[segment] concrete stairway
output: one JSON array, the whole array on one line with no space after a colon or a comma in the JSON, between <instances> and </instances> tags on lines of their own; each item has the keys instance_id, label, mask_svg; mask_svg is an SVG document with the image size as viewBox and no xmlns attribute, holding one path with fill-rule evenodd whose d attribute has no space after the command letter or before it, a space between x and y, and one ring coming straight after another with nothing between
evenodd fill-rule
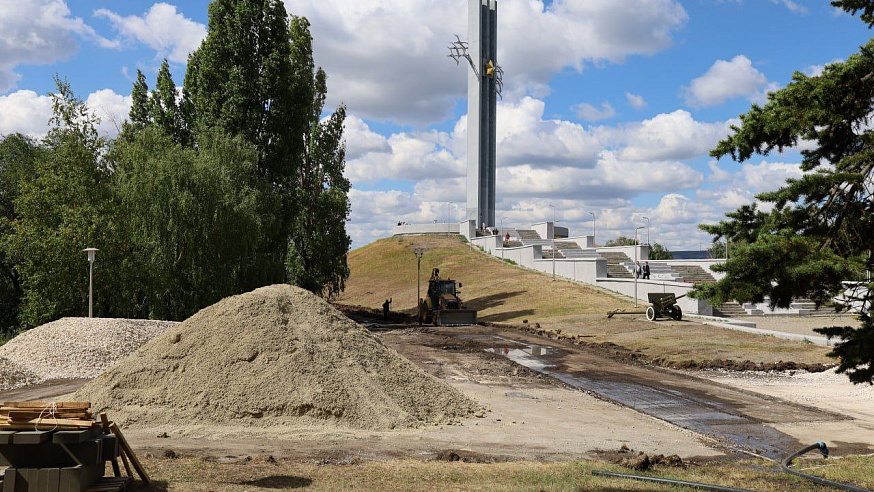
<instances>
[{"instance_id":1,"label":"concrete stairway","mask_svg":"<svg viewBox=\"0 0 874 492\"><path fill-rule=\"evenodd\" d=\"M582 249L576 242L562 241L556 241L555 245L560 254L569 259L590 258L595 258L600 257L594 249Z\"/></svg>"},{"instance_id":2,"label":"concrete stairway","mask_svg":"<svg viewBox=\"0 0 874 492\"><path fill-rule=\"evenodd\" d=\"M631 263L631 259L626 254L618 252L600 252L599 255L607 260L607 276L610 278L633 278L632 274L627 268L622 265L624 263Z\"/></svg>"},{"instance_id":3,"label":"concrete stairway","mask_svg":"<svg viewBox=\"0 0 874 492\"><path fill-rule=\"evenodd\" d=\"M732 301L726 303L720 307L713 307L713 315L721 317L733 317L744 316L748 315L747 311L737 302Z\"/></svg>"},{"instance_id":4,"label":"concrete stairway","mask_svg":"<svg viewBox=\"0 0 874 492\"><path fill-rule=\"evenodd\" d=\"M708 272L699 266L685 266L671 265L671 268L679 275L678 281L696 284L697 283L715 283L716 279Z\"/></svg>"}]
</instances>

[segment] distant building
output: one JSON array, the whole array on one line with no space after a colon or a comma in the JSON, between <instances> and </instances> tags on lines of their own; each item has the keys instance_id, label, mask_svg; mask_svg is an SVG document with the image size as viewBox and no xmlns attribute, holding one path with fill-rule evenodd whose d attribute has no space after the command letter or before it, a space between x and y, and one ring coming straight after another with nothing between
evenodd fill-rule
<instances>
[{"instance_id":1,"label":"distant building","mask_svg":"<svg viewBox=\"0 0 874 492\"><path fill-rule=\"evenodd\" d=\"M672 250L673 259L678 260L684 260L707 259L711 259L709 252L705 250L676 251Z\"/></svg>"}]
</instances>

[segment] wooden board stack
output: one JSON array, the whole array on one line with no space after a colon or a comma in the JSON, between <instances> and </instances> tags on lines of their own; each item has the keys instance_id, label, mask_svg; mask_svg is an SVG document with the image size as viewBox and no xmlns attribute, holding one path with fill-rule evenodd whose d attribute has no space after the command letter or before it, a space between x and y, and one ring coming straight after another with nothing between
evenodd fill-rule
<instances>
[{"instance_id":1,"label":"wooden board stack","mask_svg":"<svg viewBox=\"0 0 874 492\"><path fill-rule=\"evenodd\" d=\"M4 402L0 408L0 430L33 430L37 431L66 430L75 430L86 429L101 425L94 418L90 410L91 402Z\"/></svg>"}]
</instances>

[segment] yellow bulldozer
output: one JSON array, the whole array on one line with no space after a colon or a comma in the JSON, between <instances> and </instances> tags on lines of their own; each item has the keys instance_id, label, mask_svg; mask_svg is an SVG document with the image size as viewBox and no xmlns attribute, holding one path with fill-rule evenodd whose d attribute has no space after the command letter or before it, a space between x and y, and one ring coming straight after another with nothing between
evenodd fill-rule
<instances>
[{"instance_id":1,"label":"yellow bulldozer","mask_svg":"<svg viewBox=\"0 0 874 492\"><path fill-rule=\"evenodd\" d=\"M426 297L419 300L418 314L419 324L434 324L440 326L472 325L477 323L477 311L473 309L467 309L458 296L462 285L449 278L445 279L440 279L439 269L435 268L432 272Z\"/></svg>"}]
</instances>

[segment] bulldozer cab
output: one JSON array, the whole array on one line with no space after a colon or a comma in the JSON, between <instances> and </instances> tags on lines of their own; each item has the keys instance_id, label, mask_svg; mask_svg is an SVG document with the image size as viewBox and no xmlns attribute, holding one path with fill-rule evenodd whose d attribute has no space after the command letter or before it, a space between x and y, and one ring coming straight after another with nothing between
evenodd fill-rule
<instances>
[{"instance_id":1,"label":"bulldozer cab","mask_svg":"<svg viewBox=\"0 0 874 492\"><path fill-rule=\"evenodd\" d=\"M440 296L444 294L448 294L454 296L456 295L456 286L454 281L448 280L436 280L429 283L429 297Z\"/></svg>"}]
</instances>

